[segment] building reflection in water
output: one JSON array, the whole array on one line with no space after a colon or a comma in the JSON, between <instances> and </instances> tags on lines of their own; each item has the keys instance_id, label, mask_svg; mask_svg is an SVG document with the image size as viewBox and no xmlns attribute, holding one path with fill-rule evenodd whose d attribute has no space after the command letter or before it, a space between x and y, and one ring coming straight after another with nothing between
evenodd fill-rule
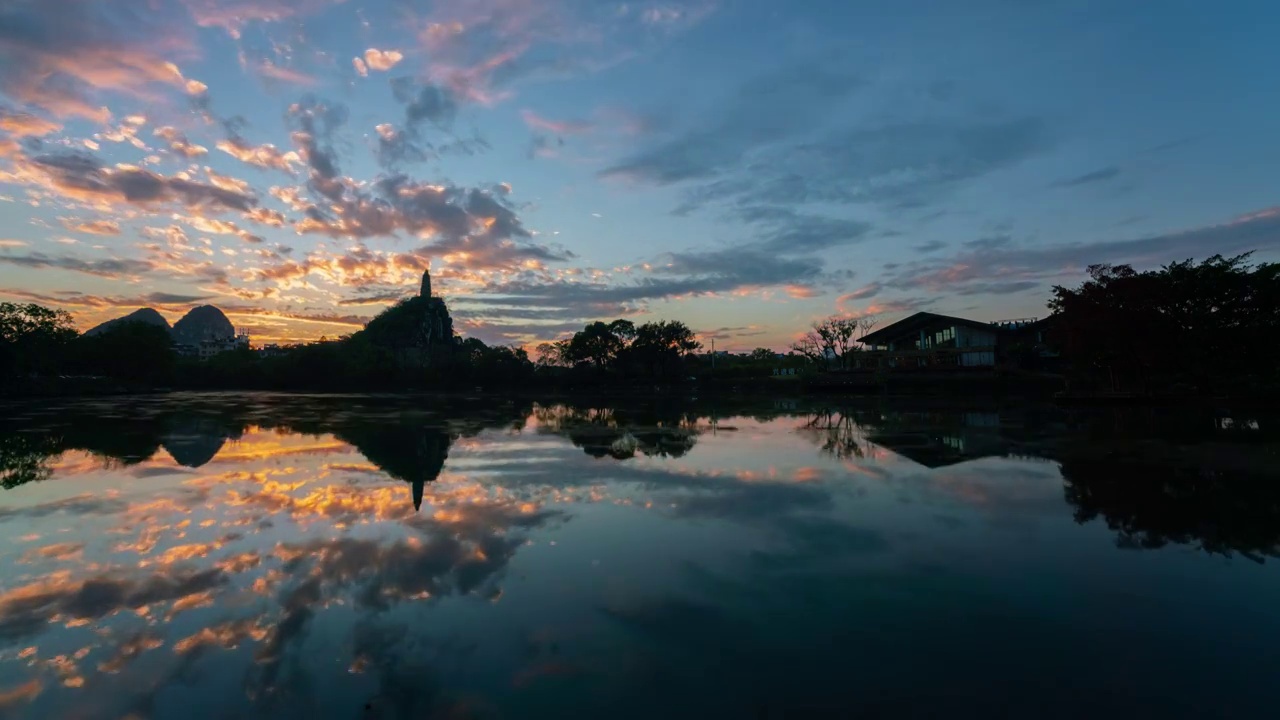
<instances>
[{"instance_id":1,"label":"building reflection in water","mask_svg":"<svg viewBox=\"0 0 1280 720\"><path fill-rule=\"evenodd\" d=\"M1280 488L1275 471L1276 422L1256 417L1234 418L1202 413L1176 413L1153 409L1066 411L1035 406L1007 410L890 410L857 406L841 409L824 408L807 414L798 430L824 453L843 460L871 458L882 449L929 469L940 469L992 457L1057 463L1062 476L1064 497L1078 523L1100 520L1116 533L1118 547L1133 549L1154 549L1170 544L1190 545L1207 552L1230 556L1237 553L1255 560L1280 555Z\"/></svg>"}]
</instances>

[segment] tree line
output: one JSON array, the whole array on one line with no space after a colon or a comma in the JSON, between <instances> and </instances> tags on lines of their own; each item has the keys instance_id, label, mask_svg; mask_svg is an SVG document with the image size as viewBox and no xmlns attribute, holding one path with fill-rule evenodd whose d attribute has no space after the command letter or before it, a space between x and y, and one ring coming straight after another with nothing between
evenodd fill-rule
<instances>
[{"instance_id":1,"label":"tree line","mask_svg":"<svg viewBox=\"0 0 1280 720\"><path fill-rule=\"evenodd\" d=\"M139 322L121 323L103 332L87 335L78 332L71 317L66 311L48 308L35 304L0 303L0 379L0 383L13 385L66 375L101 375L125 381L171 381L177 361L169 334L164 328Z\"/></svg>"},{"instance_id":2,"label":"tree line","mask_svg":"<svg viewBox=\"0 0 1280 720\"><path fill-rule=\"evenodd\" d=\"M68 385L67 376L107 378L132 386L346 390L552 385L670 384L708 378L734 380L766 377L779 370L852 370L864 349L858 342L878 323L875 317L834 316L816 323L783 354L764 347L739 355L708 354L694 332L681 321L663 320L637 324L625 319L591 322L570 336L536 346L533 359L523 347L488 345L476 338L450 338L446 351L406 356L397 328L413 326L412 307L402 304L383 311L364 330L337 340L308 343L266 353L243 349L225 352L203 361L178 356L165 329L141 323L122 323L90 336L78 333L68 313L33 304L0 303L0 385L37 393L43 384ZM1280 392L1280 264L1250 262L1250 253L1228 258L1216 255L1198 263L1188 260L1141 272L1127 265L1091 265L1087 279L1076 287L1054 286L1049 302L1048 345L1060 358L1061 374L1073 388L1186 393L1253 395Z\"/></svg>"},{"instance_id":3,"label":"tree line","mask_svg":"<svg viewBox=\"0 0 1280 720\"><path fill-rule=\"evenodd\" d=\"M402 304L383 311L361 331L339 338L265 350L244 348L225 351L203 360L179 355L164 327L134 322L113 324L91 335L78 333L69 313L33 304L0 303L0 388L28 392L89 390L94 382L110 381L125 389L154 387L339 390L452 389L495 386L526 386L532 383L602 384L628 380L677 382L687 378L700 344L684 323L663 320L636 325L626 320L591 323L569 338L540 346L536 364L522 346L488 345L478 338L454 336L432 346L408 347L403 340L419 318L412 307Z\"/></svg>"},{"instance_id":4,"label":"tree line","mask_svg":"<svg viewBox=\"0 0 1280 720\"><path fill-rule=\"evenodd\" d=\"M1067 361L1071 381L1077 385L1145 392L1171 392L1248 396L1280 390L1280 264L1250 262L1251 252L1227 258L1217 254L1198 263L1190 259L1141 272L1128 265L1094 265L1088 269L1089 279L1076 287L1055 286L1048 305L1053 313L1052 340Z\"/></svg>"},{"instance_id":5,"label":"tree line","mask_svg":"<svg viewBox=\"0 0 1280 720\"><path fill-rule=\"evenodd\" d=\"M1075 286L1053 286L1042 348L1055 360L1050 364L1071 390L1114 391L1156 395L1199 395L1249 397L1280 396L1280 263L1252 262L1252 252L1229 257L1214 255L1198 262L1190 258L1140 272L1129 265L1089 265L1086 280ZM857 341L879 324L876 317L833 317L819 322L791 346L793 352L805 358L814 369L847 370L857 367L857 355L868 350ZM1037 371L1044 363L1021 340L1002 348L1002 364Z\"/></svg>"},{"instance_id":6,"label":"tree line","mask_svg":"<svg viewBox=\"0 0 1280 720\"><path fill-rule=\"evenodd\" d=\"M592 322L569 338L541 344L536 348L540 366L589 369L599 372L612 371L620 375L647 377L659 379L679 377L686 372L685 360L702 347L692 330L679 321L661 321L644 323L638 326L628 320L620 319L607 323L600 321Z\"/></svg>"}]
</instances>

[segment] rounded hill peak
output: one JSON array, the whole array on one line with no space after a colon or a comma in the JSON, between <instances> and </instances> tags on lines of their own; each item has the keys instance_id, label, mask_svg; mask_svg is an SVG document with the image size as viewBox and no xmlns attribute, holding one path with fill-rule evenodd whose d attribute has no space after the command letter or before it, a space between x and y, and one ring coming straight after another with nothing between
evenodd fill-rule
<instances>
[{"instance_id":1,"label":"rounded hill peak","mask_svg":"<svg viewBox=\"0 0 1280 720\"><path fill-rule=\"evenodd\" d=\"M167 320L156 310L148 307L139 309L125 316L104 322L86 331L85 335L89 336L101 333L123 324L130 323L141 323L161 327L170 331L170 326Z\"/></svg>"},{"instance_id":2,"label":"rounded hill peak","mask_svg":"<svg viewBox=\"0 0 1280 720\"><path fill-rule=\"evenodd\" d=\"M213 341L231 339L235 334L234 327L224 313L217 307L210 305L203 305L194 308L173 325L173 337L178 344L197 345L204 341Z\"/></svg>"}]
</instances>

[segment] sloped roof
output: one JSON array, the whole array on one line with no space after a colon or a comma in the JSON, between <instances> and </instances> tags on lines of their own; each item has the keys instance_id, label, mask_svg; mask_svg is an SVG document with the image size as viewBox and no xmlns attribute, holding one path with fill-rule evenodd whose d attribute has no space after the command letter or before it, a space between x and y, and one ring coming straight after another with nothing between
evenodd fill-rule
<instances>
[{"instance_id":1,"label":"sloped roof","mask_svg":"<svg viewBox=\"0 0 1280 720\"><path fill-rule=\"evenodd\" d=\"M867 334L859 340L865 344L879 344L920 330L926 327L959 325L992 331L998 331L998 327L990 323L927 312L918 312L903 319Z\"/></svg>"}]
</instances>

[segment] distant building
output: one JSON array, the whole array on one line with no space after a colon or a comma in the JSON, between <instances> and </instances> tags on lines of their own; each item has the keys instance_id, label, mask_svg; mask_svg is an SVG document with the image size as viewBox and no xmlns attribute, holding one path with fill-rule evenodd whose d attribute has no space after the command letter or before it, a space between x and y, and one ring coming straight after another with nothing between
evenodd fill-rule
<instances>
[{"instance_id":1,"label":"distant building","mask_svg":"<svg viewBox=\"0 0 1280 720\"><path fill-rule=\"evenodd\" d=\"M995 322L984 322L927 312L920 312L863 336L860 340L869 352L858 354L857 363L860 368L992 368L1011 359L1014 352L1032 352L1043 357L1050 354L1045 345L1046 320L1024 319Z\"/></svg>"},{"instance_id":2,"label":"distant building","mask_svg":"<svg viewBox=\"0 0 1280 720\"><path fill-rule=\"evenodd\" d=\"M222 353L250 347L250 337L246 329L240 329L233 336L200 340L199 344L185 344L175 345L175 348L180 355L191 357L196 357L201 360L205 360Z\"/></svg>"}]
</instances>

